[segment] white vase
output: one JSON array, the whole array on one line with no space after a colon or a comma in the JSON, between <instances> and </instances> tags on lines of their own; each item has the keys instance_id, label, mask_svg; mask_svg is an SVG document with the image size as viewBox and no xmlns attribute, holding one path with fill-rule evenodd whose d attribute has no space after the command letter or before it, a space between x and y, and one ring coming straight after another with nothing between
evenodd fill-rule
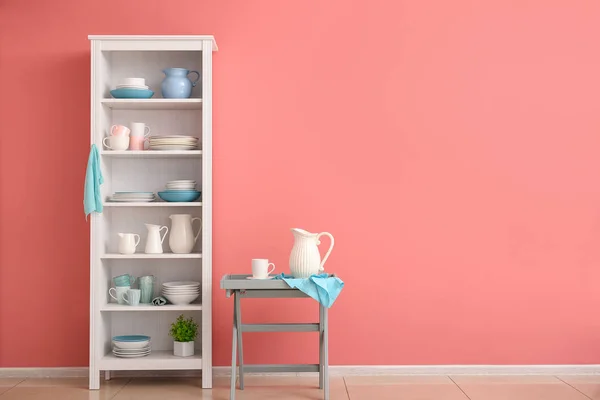
<instances>
[{"instance_id":1,"label":"white vase","mask_svg":"<svg viewBox=\"0 0 600 400\"><path fill-rule=\"evenodd\" d=\"M177 356L182 357L186 357L193 356L194 354L194 341L188 342L182 342L174 341L174 355Z\"/></svg>"},{"instance_id":2,"label":"white vase","mask_svg":"<svg viewBox=\"0 0 600 400\"><path fill-rule=\"evenodd\" d=\"M194 246L201 232L201 218L192 218L192 216L188 214L175 214L168 217L172 220L170 233L169 244L171 251L176 254L186 254L191 253ZM196 220L200 221L200 226L197 233L194 235L192 224Z\"/></svg>"},{"instance_id":3,"label":"white vase","mask_svg":"<svg viewBox=\"0 0 600 400\"><path fill-rule=\"evenodd\" d=\"M290 256L290 273L296 278L306 278L319 273L324 270L324 265L331 252L334 245L334 238L329 232L315 233L311 233L301 229L293 228L291 230L294 236L295 241ZM325 255L322 261L320 255L318 247L320 243L319 238L323 235L328 236L331 240L330 248Z\"/></svg>"}]
</instances>

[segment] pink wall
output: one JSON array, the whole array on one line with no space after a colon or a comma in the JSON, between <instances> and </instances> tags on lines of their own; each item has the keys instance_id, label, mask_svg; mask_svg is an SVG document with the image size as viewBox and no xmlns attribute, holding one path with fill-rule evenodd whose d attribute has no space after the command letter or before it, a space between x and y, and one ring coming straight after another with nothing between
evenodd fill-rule
<instances>
[{"instance_id":1,"label":"pink wall","mask_svg":"<svg viewBox=\"0 0 600 400\"><path fill-rule=\"evenodd\" d=\"M88 225L83 217L82 191L89 139L89 34L215 34L220 47L214 62L214 357L216 366L230 363L231 302L217 286L221 274L246 272L251 257L268 257L284 268L292 242L290 227L333 232L337 242L327 267L344 278L347 286L331 312L331 364L488 364L599 363L600 329L597 312L600 301L600 101L600 3L596 1L320 1L191 1L120 0L84 1L3 0L0 9L0 366L86 366L88 331ZM310 362L317 356L315 336L265 334L246 337L246 362ZM282 301L274 305L249 299L243 313L249 322L317 317L316 304L306 301Z\"/></svg>"}]
</instances>

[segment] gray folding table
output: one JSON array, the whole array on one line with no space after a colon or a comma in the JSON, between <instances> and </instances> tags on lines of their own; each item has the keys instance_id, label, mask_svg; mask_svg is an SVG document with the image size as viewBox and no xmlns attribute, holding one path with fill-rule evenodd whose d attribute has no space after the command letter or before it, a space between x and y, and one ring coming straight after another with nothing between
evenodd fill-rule
<instances>
[{"instance_id":1,"label":"gray folding table","mask_svg":"<svg viewBox=\"0 0 600 400\"><path fill-rule=\"evenodd\" d=\"M251 275L224 275L221 281L221 288L226 290L227 297L234 296L233 330L232 341L232 356L231 389L230 400L235 400L236 378L236 350L238 351L239 369L239 382L240 390L244 390L244 372L319 372L319 388L324 390L324 399L329 400L328 351L328 309L319 303L319 323L288 323L266 324L243 324L241 320L241 298L311 298L297 289L290 288L283 280L251 280L246 278ZM259 365L244 365L243 358L242 332L319 332L319 364L293 364L279 365L275 364Z\"/></svg>"}]
</instances>

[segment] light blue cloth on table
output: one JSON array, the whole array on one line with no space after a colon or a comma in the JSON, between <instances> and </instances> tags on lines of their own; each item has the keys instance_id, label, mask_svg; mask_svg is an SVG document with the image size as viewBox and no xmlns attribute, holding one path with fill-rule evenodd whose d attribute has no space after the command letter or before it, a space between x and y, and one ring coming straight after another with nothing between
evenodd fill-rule
<instances>
[{"instance_id":1,"label":"light blue cloth on table","mask_svg":"<svg viewBox=\"0 0 600 400\"><path fill-rule=\"evenodd\" d=\"M92 144L88 160L84 188L84 209L86 217L92 212L102 212L103 208L101 195L100 186L104 181L101 171L98 151L95 144Z\"/></svg>"},{"instance_id":2,"label":"light blue cloth on table","mask_svg":"<svg viewBox=\"0 0 600 400\"><path fill-rule=\"evenodd\" d=\"M307 278L295 278L292 276L283 273L275 276L274 279L280 279L285 281L291 288L296 288L319 302L323 306L330 308L344 287L344 282L336 276L330 276L326 273L313 275Z\"/></svg>"}]
</instances>

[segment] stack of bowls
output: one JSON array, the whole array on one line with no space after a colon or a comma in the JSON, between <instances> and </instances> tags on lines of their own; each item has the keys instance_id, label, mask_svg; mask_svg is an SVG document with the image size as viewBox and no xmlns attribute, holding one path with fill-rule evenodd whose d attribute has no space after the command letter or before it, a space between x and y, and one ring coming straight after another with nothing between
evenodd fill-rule
<instances>
[{"instance_id":1,"label":"stack of bowls","mask_svg":"<svg viewBox=\"0 0 600 400\"><path fill-rule=\"evenodd\" d=\"M201 192L196 190L196 180L176 180L174 181L169 181L166 185L166 191L158 192L159 197L165 201L170 202L189 202L197 200L201 196Z\"/></svg>"},{"instance_id":2,"label":"stack of bowls","mask_svg":"<svg viewBox=\"0 0 600 400\"><path fill-rule=\"evenodd\" d=\"M151 353L151 344L149 336L141 335L125 335L121 336L114 336L112 339L112 343L113 347L112 352L116 357L125 358L135 358L147 356Z\"/></svg>"},{"instance_id":3,"label":"stack of bowls","mask_svg":"<svg viewBox=\"0 0 600 400\"><path fill-rule=\"evenodd\" d=\"M200 294L200 283L193 281L176 281L174 282L167 282L162 284L162 295L174 305L184 305L189 304L197 298Z\"/></svg>"},{"instance_id":4,"label":"stack of bowls","mask_svg":"<svg viewBox=\"0 0 600 400\"><path fill-rule=\"evenodd\" d=\"M146 86L144 78L125 78L120 84L116 85L116 89L110 91L111 95L115 98L151 98L155 93Z\"/></svg>"}]
</instances>

